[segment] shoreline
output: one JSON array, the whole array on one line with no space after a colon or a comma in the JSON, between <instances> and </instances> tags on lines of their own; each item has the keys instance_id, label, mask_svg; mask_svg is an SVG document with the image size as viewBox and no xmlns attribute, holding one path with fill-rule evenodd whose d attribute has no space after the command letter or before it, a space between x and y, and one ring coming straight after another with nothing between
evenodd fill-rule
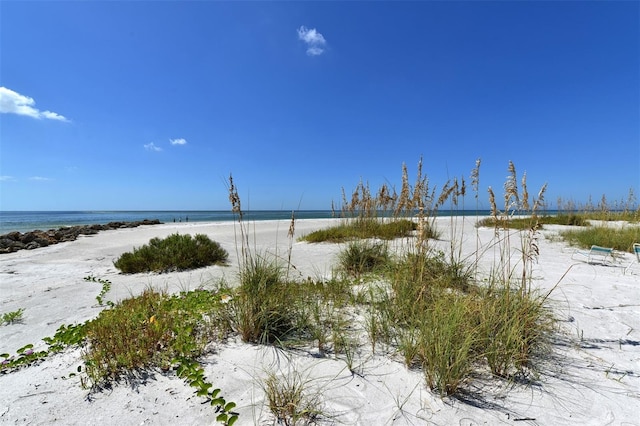
<instances>
[{"instance_id":1,"label":"shoreline","mask_svg":"<svg viewBox=\"0 0 640 426\"><path fill-rule=\"evenodd\" d=\"M61 227L44 231L37 229L32 231L24 232L15 231L0 236L0 255L15 252L21 250L32 250L63 242L74 241L81 235L94 235L101 231L128 228L134 228L140 226L146 226L163 224L158 220L145 220L140 221L128 222L110 222L106 224L79 225L75 226Z\"/></svg>"},{"instance_id":2,"label":"shoreline","mask_svg":"<svg viewBox=\"0 0 640 426\"><path fill-rule=\"evenodd\" d=\"M42 212L34 211L0 211L0 235L16 232L24 233L39 230L57 229L61 227L102 225L112 222L131 222L147 220L158 220L163 223L175 223L226 222L237 221L237 217L229 210L214 210L212 211L46 211ZM292 210L256 210L245 212L246 221L283 220L290 220L292 211L297 219L328 219L339 218L340 212L333 212L329 210ZM485 216L490 215L491 211L486 209L477 209L454 210L443 209L438 211L436 217L462 216L466 217ZM561 212L557 210L546 210L544 215L555 215Z\"/></svg>"}]
</instances>

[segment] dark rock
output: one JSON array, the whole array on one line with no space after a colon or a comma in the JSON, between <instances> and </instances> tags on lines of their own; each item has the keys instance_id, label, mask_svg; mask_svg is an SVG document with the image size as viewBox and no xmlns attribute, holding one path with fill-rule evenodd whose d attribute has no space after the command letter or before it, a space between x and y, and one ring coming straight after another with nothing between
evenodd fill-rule
<instances>
[{"instance_id":1,"label":"dark rock","mask_svg":"<svg viewBox=\"0 0 640 426\"><path fill-rule=\"evenodd\" d=\"M12 232L5 235L2 237L15 241L20 241L21 239L22 234L20 232L14 231L16 232Z\"/></svg>"},{"instance_id":2,"label":"dark rock","mask_svg":"<svg viewBox=\"0 0 640 426\"><path fill-rule=\"evenodd\" d=\"M162 224L158 219L152 220L146 219L142 221L126 222L111 222L105 225L98 224L90 225L84 225L58 228L57 230L53 229L47 231L35 230L24 234L16 231L4 235L0 235L0 254L14 252L23 249L31 250L62 242L74 241L80 235L93 235L103 230L110 230L124 228L131 228L143 225L151 225Z\"/></svg>"}]
</instances>

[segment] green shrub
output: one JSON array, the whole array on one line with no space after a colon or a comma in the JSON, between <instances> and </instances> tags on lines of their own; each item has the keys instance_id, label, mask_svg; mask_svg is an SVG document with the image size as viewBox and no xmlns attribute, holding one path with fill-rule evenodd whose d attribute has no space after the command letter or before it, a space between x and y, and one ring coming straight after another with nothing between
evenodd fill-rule
<instances>
[{"instance_id":1,"label":"green shrub","mask_svg":"<svg viewBox=\"0 0 640 426\"><path fill-rule=\"evenodd\" d=\"M197 234L194 239L189 235L182 235L175 233L164 239L154 238L150 240L149 244L122 254L113 264L124 273L155 272L163 272L180 271L199 268L215 264L225 264L228 258L228 253L218 243L213 241L203 234Z\"/></svg>"},{"instance_id":2,"label":"green shrub","mask_svg":"<svg viewBox=\"0 0 640 426\"><path fill-rule=\"evenodd\" d=\"M86 366L86 372L94 384L101 385L148 368L157 367L167 369L175 358L193 359L201 355L209 341L224 337L229 330L229 323L220 295L206 290L199 290L172 296L147 289L139 296L122 301L110 309L102 311L98 317L88 323L85 330L88 344L83 356Z\"/></svg>"}]
</instances>

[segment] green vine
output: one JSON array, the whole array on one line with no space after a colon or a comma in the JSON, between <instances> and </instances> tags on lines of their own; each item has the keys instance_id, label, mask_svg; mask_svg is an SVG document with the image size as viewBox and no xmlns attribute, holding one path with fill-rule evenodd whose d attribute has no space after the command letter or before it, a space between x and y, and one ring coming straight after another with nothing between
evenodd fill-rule
<instances>
[{"instance_id":1,"label":"green vine","mask_svg":"<svg viewBox=\"0 0 640 426\"><path fill-rule=\"evenodd\" d=\"M237 421L239 414L231 410L236 407L236 403L232 402L227 402L223 397L219 395L221 390L217 388L210 390L213 386L211 383L206 381L203 368L195 361L187 358L179 358L173 360L172 364L177 364L177 375L185 380L191 386L196 388L196 395L207 398L210 405L216 407L215 410L217 414L216 421L229 426L233 425Z\"/></svg>"}]
</instances>

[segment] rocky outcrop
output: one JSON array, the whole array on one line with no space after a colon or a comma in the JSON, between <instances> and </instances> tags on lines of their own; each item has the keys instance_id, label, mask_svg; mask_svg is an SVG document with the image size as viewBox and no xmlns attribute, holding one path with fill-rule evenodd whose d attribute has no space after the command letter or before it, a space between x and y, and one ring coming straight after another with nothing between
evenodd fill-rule
<instances>
[{"instance_id":1,"label":"rocky outcrop","mask_svg":"<svg viewBox=\"0 0 640 426\"><path fill-rule=\"evenodd\" d=\"M29 250L44 247L62 242L73 241L80 235L92 235L104 230L111 230L123 228L131 228L143 225L152 225L161 224L160 220L148 220L146 219L142 221L126 222L111 222L107 224L82 225L69 227L63 227L46 231L36 230L24 233L18 232L12 232L4 235L0 235L0 254L14 252L23 249Z\"/></svg>"}]
</instances>

